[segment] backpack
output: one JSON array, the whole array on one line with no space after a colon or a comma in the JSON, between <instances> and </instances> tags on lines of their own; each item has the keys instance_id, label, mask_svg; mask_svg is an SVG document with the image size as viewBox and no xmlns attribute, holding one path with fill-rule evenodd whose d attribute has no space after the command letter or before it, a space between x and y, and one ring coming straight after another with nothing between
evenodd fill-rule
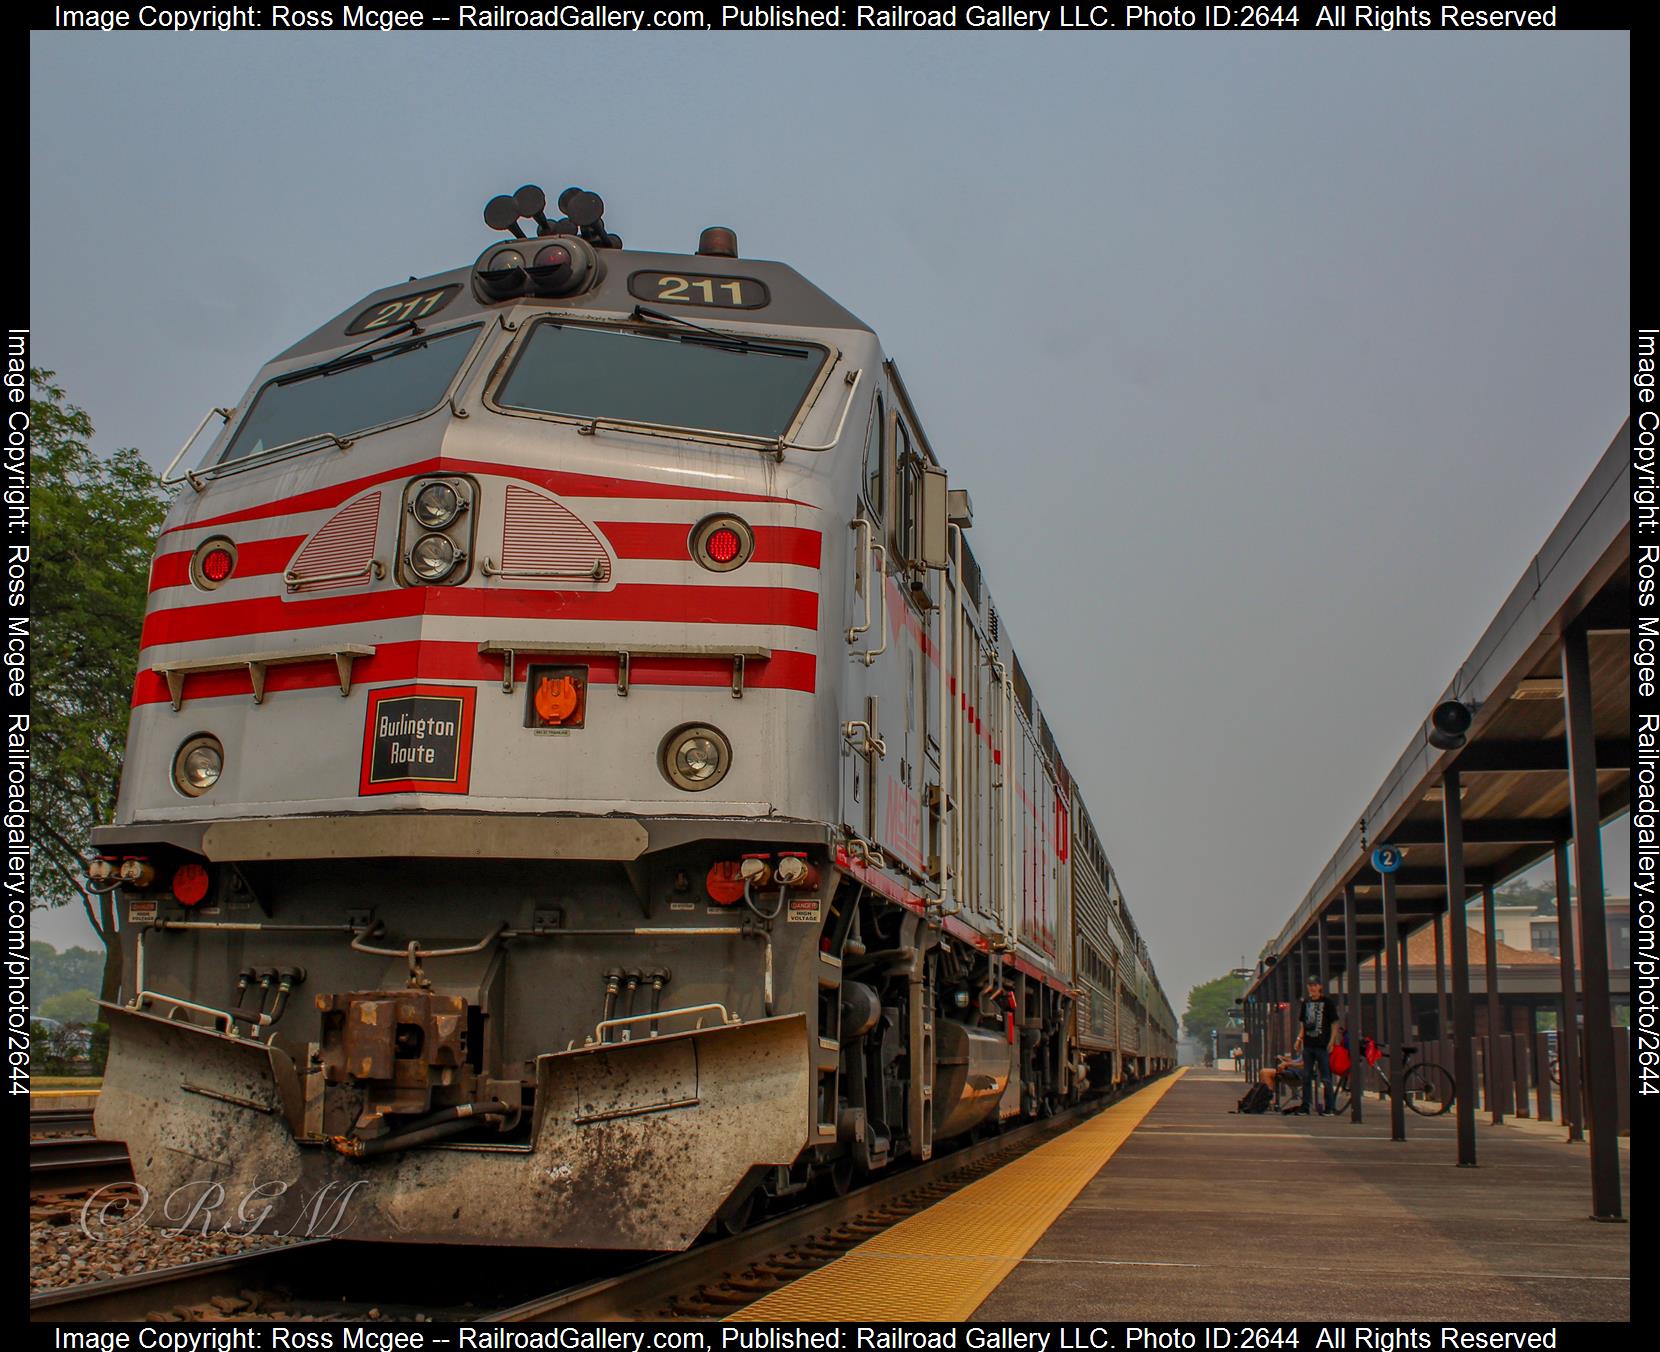
<instances>
[{"instance_id":1,"label":"backpack","mask_svg":"<svg viewBox=\"0 0 1660 1352\"><path fill-rule=\"evenodd\" d=\"M1269 1109L1273 1101L1273 1095L1266 1085L1259 1082L1253 1084L1239 1100L1235 1112L1241 1114L1263 1114Z\"/></svg>"}]
</instances>

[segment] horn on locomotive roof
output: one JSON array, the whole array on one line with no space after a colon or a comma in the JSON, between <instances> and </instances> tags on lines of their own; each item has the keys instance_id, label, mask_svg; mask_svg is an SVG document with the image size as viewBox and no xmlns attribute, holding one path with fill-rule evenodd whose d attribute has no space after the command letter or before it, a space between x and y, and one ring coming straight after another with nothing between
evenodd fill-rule
<instances>
[{"instance_id":1,"label":"horn on locomotive roof","mask_svg":"<svg viewBox=\"0 0 1660 1352\"><path fill-rule=\"evenodd\" d=\"M492 198L486 205L483 213L486 224L492 229L509 231L517 238L527 238L517 222L522 214L514 197L499 195Z\"/></svg>"},{"instance_id":2,"label":"horn on locomotive roof","mask_svg":"<svg viewBox=\"0 0 1660 1352\"><path fill-rule=\"evenodd\" d=\"M607 232L603 219L604 203L599 194L573 186L562 191L558 200L559 207L566 215L566 219L578 234L596 247L621 249L622 241L619 236Z\"/></svg>"},{"instance_id":3,"label":"horn on locomotive roof","mask_svg":"<svg viewBox=\"0 0 1660 1352\"><path fill-rule=\"evenodd\" d=\"M518 223L522 216L536 221L538 237L552 235L576 235L598 248L622 249L623 243L621 237L607 231L603 220L604 202L598 194L576 187L567 188L559 197L559 209L567 214L557 221L550 221L545 214L546 195L538 185L526 184L511 196L499 195L491 199L484 209L485 222L493 229L509 231L517 238L527 238Z\"/></svg>"},{"instance_id":4,"label":"horn on locomotive roof","mask_svg":"<svg viewBox=\"0 0 1660 1352\"><path fill-rule=\"evenodd\" d=\"M518 189L512 197L520 216L533 219L537 225L537 233L539 237L555 233L554 224L545 216L546 195L538 185L528 184Z\"/></svg>"}]
</instances>

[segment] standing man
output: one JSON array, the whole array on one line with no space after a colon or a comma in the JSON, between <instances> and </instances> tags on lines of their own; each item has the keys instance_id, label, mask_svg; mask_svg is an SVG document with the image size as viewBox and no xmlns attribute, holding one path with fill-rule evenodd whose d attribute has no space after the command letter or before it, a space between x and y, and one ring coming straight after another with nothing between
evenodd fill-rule
<instances>
[{"instance_id":1,"label":"standing man","mask_svg":"<svg viewBox=\"0 0 1660 1352\"><path fill-rule=\"evenodd\" d=\"M1333 1113L1334 1095L1329 1050L1336 1020L1336 1003L1323 993L1323 985L1318 977L1311 977L1307 983L1307 996L1301 1005L1296 1046L1303 1053L1304 1071L1301 1113L1309 1114L1312 1106L1314 1082L1318 1074L1324 1089L1322 1115Z\"/></svg>"}]
</instances>

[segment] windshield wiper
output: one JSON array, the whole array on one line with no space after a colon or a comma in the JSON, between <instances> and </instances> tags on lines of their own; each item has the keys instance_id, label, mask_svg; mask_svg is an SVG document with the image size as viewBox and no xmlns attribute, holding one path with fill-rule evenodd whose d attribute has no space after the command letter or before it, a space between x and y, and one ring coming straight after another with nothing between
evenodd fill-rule
<instances>
[{"instance_id":1,"label":"windshield wiper","mask_svg":"<svg viewBox=\"0 0 1660 1352\"><path fill-rule=\"evenodd\" d=\"M347 366L354 366L373 361L378 354L367 353L366 349L395 335L411 331L418 335L424 334L415 320L409 320L384 332L373 335L366 341L335 358L296 374L284 383L320 375L330 375Z\"/></svg>"},{"instance_id":2,"label":"windshield wiper","mask_svg":"<svg viewBox=\"0 0 1660 1352\"><path fill-rule=\"evenodd\" d=\"M765 343L757 343L717 331L679 316L649 309L638 304L634 309L632 317L669 322L682 325L706 336L699 338L683 336L678 340L738 352L749 352L803 358L809 355L804 349Z\"/></svg>"},{"instance_id":3,"label":"windshield wiper","mask_svg":"<svg viewBox=\"0 0 1660 1352\"><path fill-rule=\"evenodd\" d=\"M716 331L677 315L650 309L641 305L635 305L631 318L645 318L678 324L718 338L725 337Z\"/></svg>"}]
</instances>

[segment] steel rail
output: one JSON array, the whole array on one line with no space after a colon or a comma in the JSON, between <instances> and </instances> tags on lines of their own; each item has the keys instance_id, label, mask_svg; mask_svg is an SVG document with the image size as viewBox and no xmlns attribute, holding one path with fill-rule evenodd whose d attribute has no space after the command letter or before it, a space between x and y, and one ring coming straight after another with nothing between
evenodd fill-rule
<instances>
[{"instance_id":1,"label":"steel rail","mask_svg":"<svg viewBox=\"0 0 1660 1352\"><path fill-rule=\"evenodd\" d=\"M439 1320L459 1318L478 1323L608 1319L655 1309L799 1246L850 1248L849 1227L862 1238L902 1219L895 1211L911 1213L933 1203L958 1173L976 1176L1003 1155L1014 1156L1074 1126L1120 1099L1116 1092L878 1178L844 1196L793 1210L732 1236L698 1244L682 1252L636 1262L624 1269L490 1310L433 1306L424 1311ZM441 1266L454 1261L455 1245L354 1244L348 1239L318 1238L75 1286L45 1289L30 1296L30 1318L35 1321L131 1321L158 1309L210 1301L213 1296L276 1288L285 1292L278 1304L298 1310L318 1303L302 1289L337 1291L343 1272L356 1268L354 1286L377 1270L385 1285L431 1287L389 1277L425 1255ZM385 1297L352 1295L352 1306L411 1307L389 1291ZM526 1248L514 1250L531 1272L545 1266L548 1250ZM502 1249L485 1251L496 1272L512 1264ZM346 1251L369 1253L376 1262L339 1257Z\"/></svg>"},{"instance_id":2,"label":"steel rail","mask_svg":"<svg viewBox=\"0 0 1660 1352\"><path fill-rule=\"evenodd\" d=\"M84 1135L90 1134L93 1123L93 1109L89 1108L38 1110L30 1112L29 1123L31 1134L54 1132L71 1132Z\"/></svg>"},{"instance_id":3,"label":"steel rail","mask_svg":"<svg viewBox=\"0 0 1660 1352\"><path fill-rule=\"evenodd\" d=\"M262 1288L275 1280L288 1281L296 1270L316 1260L319 1250L335 1242L326 1238L301 1241L290 1245L256 1250L72 1286L43 1289L30 1294L31 1322L135 1321L158 1309L208 1301L215 1295L234 1294L245 1288Z\"/></svg>"},{"instance_id":4,"label":"steel rail","mask_svg":"<svg viewBox=\"0 0 1660 1352\"><path fill-rule=\"evenodd\" d=\"M1120 1095L1110 1093L1054 1115L876 1179L846 1195L785 1213L730 1237L699 1244L684 1251L649 1261L629 1271L555 1292L481 1317L480 1322L526 1322L553 1318L562 1322L616 1319L634 1315L787 1250L944 1181L1003 1153L1020 1153L1072 1127L1117 1101Z\"/></svg>"},{"instance_id":5,"label":"steel rail","mask_svg":"<svg viewBox=\"0 0 1660 1352\"><path fill-rule=\"evenodd\" d=\"M31 1196L96 1187L132 1179L128 1151L122 1143L103 1141L89 1135L30 1137L29 1176Z\"/></svg>"}]
</instances>

